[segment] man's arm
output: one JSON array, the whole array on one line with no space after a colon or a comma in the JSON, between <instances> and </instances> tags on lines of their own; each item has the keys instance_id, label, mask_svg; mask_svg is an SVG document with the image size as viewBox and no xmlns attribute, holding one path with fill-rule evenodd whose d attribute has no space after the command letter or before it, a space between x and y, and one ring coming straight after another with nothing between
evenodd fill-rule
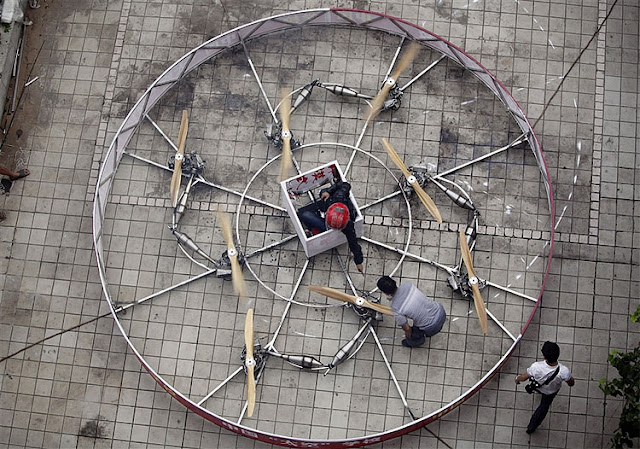
<instances>
[{"instance_id":1,"label":"man's arm","mask_svg":"<svg viewBox=\"0 0 640 449\"><path fill-rule=\"evenodd\" d=\"M573 377L569 377L571 378L566 381L566 383L567 383L569 387L571 387L575 385L575 381Z\"/></svg>"},{"instance_id":2,"label":"man's arm","mask_svg":"<svg viewBox=\"0 0 640 449\"><path fill-rule=\"evenodd\" d=\"M412 329L407 322L406 324L405 324L401 326L405 333L405 335L407 339L411 339L412 333Z\"/></svg>"},{"instance_id":3,"label":"man's arm","mask_svg":"<svg viewBox=\"0 0 640 449\"><path fill-rule=\"evenodd\" d=\"M528 372L525 372L521 374L517 376L516 375L515 382L517 384L518 384L529 379L530 376L529 376Z\"/></svg>"}]
</instances>

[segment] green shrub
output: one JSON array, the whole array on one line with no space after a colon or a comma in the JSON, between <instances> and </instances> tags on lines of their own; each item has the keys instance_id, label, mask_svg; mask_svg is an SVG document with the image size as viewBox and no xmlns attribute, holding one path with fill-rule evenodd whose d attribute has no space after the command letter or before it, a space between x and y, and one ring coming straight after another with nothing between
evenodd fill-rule
<instances>
[{"instance_id":1,"label":"green shrub","mask_svg":"<svg viewBox=\"0 0 640 449\"><path fill-rule=\"evenodd\" d=\"M616 350L612 350L608 357L609 363L617 370L620 377L609 381L604 378L600 380L600 388L606 395L623 397L624 403L619 422L619 426L611 440L614 448L633 447L633 438L640 437L640 345L630 352L622 353ZM633 322L640 322L640 304L630 317Z\"/></svg>"}]
</instances>

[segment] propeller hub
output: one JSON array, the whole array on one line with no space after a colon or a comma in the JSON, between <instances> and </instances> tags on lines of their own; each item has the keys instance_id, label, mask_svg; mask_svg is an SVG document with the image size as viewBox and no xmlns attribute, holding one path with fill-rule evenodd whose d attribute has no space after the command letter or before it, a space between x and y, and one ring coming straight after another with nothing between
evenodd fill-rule
<instances>
[{"instance_id":1,"label":"propeller hub","mask_svg":"<svg viewBox=\"0 0 640 449\"><path fill-rule=\"evenodd\" d=\"M184 155L180 153L176 153L175 158L176 161L179 161L184 159Z\"/></svg>"},{"instance_id":2,"label":"propeller hub","mask_svg":"<svg viewBox=\"0 0 640 449\"><path fill-rule=\"evenodd\" d=\"M479 282L478 278L474 276L475 277L470 277L468 281L470 285L477 285Z\"/></svg>"},{"instance_id":3,"label":"propeller hub","mask_svg":"<svg viewBox=\"0 0 640 449\"><path fill-rule=\"evenodd\" d=\"M256 364L256 362L254 358L248 358L246 359L245 360L245 364L247 367L251 366L255 366Z\"/></svg>"},{"instance_id":4,"label":"propeller hub","mask_svg":"<svg viewBox=\"0 0 640 449\"><path fill-rule=\"evenodd\" d=\"M359 306L363 306L365 303L365 302L364 298L360 297L357 297L355 301L355 304Z\"/></svg>"},{"instance_id":5,"label":"propeller hub","mask_svg":"<svg viewBox=\"0 0 640 449\"><path fill-rule=\"evenodd\" d=\"M230 257L234 257L238 255L238 253L236 249L234 248L228 248L227 253L228 256Z\"/></svg>"},{"instance_id":6,"label":"propeller hub","mask_svg":"<svg viewBox=\"0 0 640 449\"><path fill-rule=\"evenodd\" d=\"M288 130L283 130L281 134L281 137L284 138L291 138L292 135L290 131Z\"/></svg>"},{"instance_id":7,"label":"propeller hub","mask_svg":"<svg viewBox=\"0 0 640 449\"><path fill-rule=\"evenodd\" d=\"M406 179L409 184L412 185L417 181L417 178L414 176L412 175L406 178Z\"/></svg>"}]
</instances>

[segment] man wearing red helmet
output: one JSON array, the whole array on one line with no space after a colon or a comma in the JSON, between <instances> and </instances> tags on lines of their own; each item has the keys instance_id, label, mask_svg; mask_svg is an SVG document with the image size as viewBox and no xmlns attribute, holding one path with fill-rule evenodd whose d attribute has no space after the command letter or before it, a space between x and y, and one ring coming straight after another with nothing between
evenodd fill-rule
<instances>
[{"instance_id":1,"label":"man wearing red helmet","mask_svg":"<svg viewBox=\"0 0 640 449\"><path fill-rule=\"evenodd\" d=\"M347 239L349 247L354 257L354 261L358 270L363 274L363 256L361 247L358 243L353 219L357 214L349 198L351 186L348 182L339 181L327 188L321 190L321 199L315 203L319 207L317 212L307 210L299 214L300 221L311 229L316 228L322 232L326 231L328 228L341 230ZM324 219L320 216L320 212L326 213Z\"/></svg>"}]
</instances>

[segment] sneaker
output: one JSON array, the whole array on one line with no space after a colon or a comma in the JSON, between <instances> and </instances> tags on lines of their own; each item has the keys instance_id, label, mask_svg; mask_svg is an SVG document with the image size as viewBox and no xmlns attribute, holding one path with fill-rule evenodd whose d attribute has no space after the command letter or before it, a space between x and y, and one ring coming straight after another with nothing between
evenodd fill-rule
<instances>
[{"instance_id":1,"label":"sneaker","mask_svg":"<svg viewBox=\"0 0 640 449\"><path fill-rule=\"evenodd\" d=\"M535 430L536 429L531 429L527 428L526 431L527 434L531 435Z\"/></svg>"},{"instance_id":2,"label":"sneaker","mask_svg":"<svg viewBox=\"0 0 640 449\"><path fill-rule=\"evenodd\" d=\"M406 339L403 339L402 341L402 345L406 347L410 348L413 346L410 346L410 345Z\"/></svg>"}]
</instances>

